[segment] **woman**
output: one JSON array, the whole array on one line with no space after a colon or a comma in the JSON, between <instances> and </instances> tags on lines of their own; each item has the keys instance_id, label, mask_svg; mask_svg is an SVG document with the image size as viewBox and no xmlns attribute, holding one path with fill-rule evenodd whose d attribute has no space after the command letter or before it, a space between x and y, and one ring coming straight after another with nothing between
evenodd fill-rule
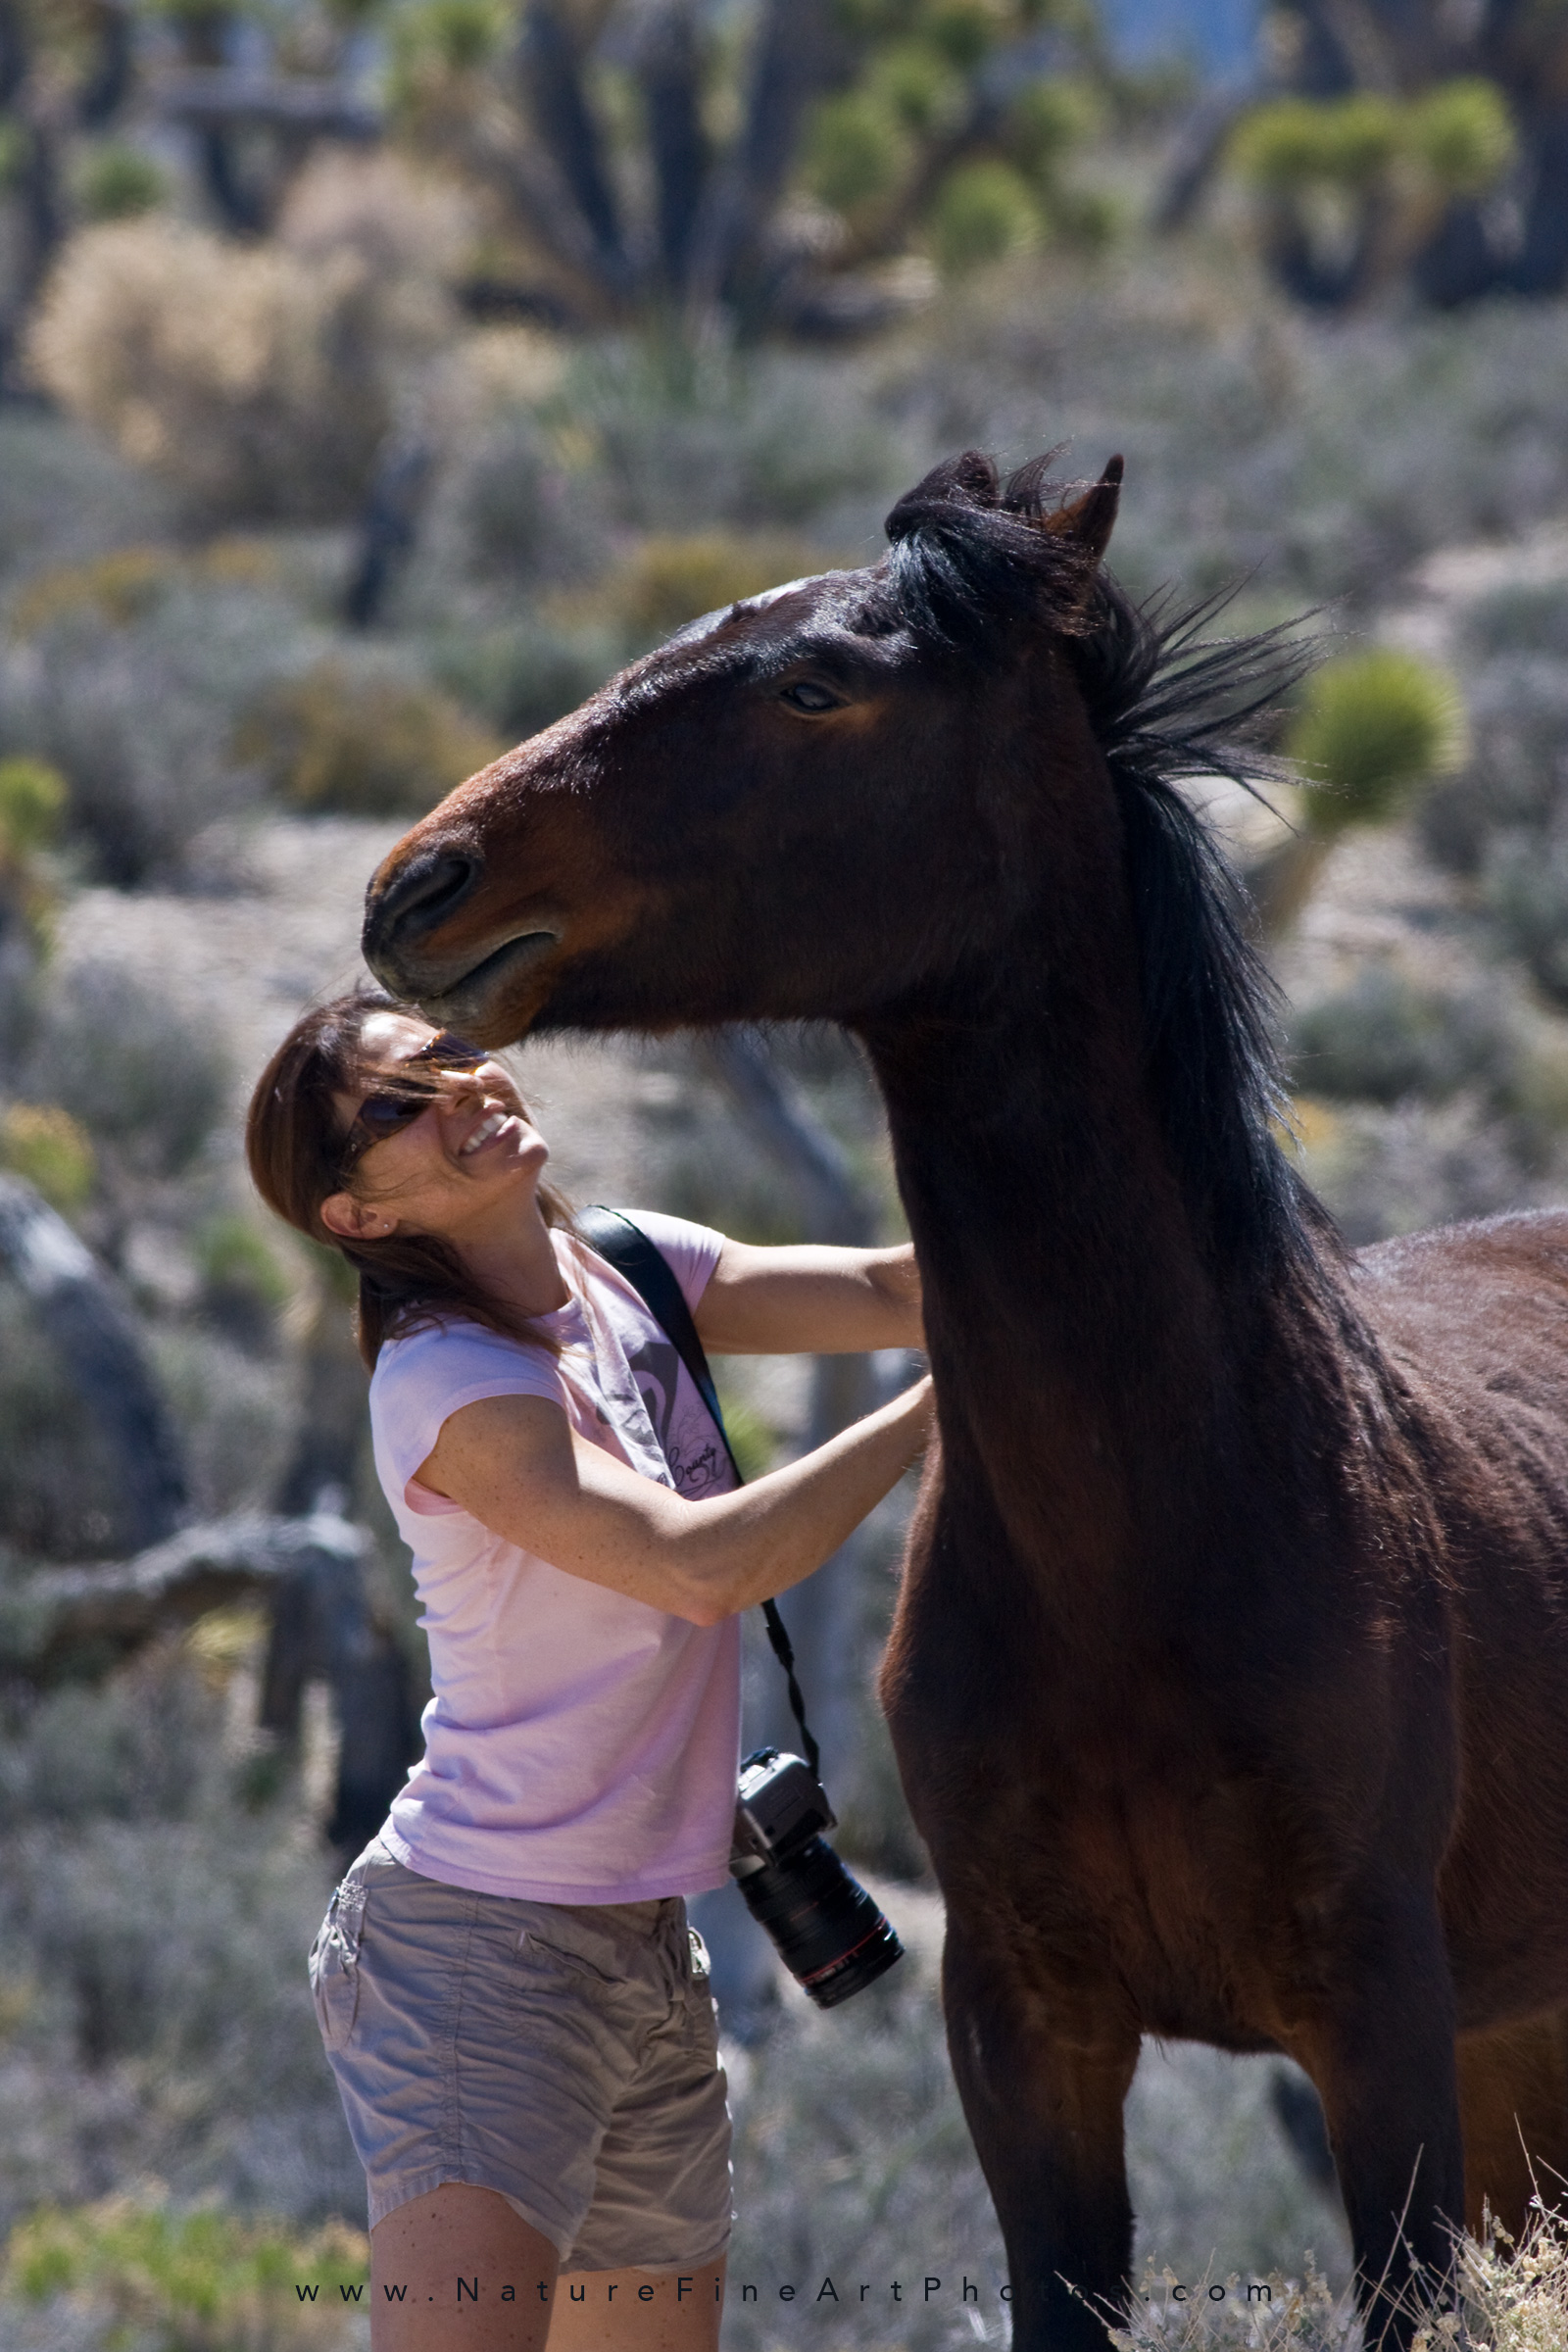
<instances>
[{"instance_id":1,"label":"woman","mask_svg":"<svg viewBox=\"0 0 1568 2352\"><path fill-rule=\"evenodd\" d=\"M311 1960L318 2019L369 2187L375 2352L531 2352L537 2346L702 2352L717 2344L729 2215L728 2120L708 1980L680 1897L726 1883L739 1740L739 1611L811 1574L897 1481L923 1445L931 1409L927 1381L813 1452L739 1491L686 1369L637 1295L572 1233L565 1205L541 1183L548 1152L504 1066L387 999L362 995L325 1004L299 1022L258 1082L246 1139L253 1178L272 1209L356 1267L377 1470L414 1561L433 1669L424 1756L337 1893ZM720 1353L858 1350L920 1344L918 1281L909 1250L753 1249L674 1218L639 1216L675 1270L706 1348Z\"/></svg>"}]
</instances>

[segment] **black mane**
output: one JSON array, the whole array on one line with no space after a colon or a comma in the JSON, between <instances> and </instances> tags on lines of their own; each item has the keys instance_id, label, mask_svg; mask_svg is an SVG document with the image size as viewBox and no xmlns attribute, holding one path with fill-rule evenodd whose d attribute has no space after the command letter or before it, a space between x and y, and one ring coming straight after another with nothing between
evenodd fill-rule
<instances>
[{"instance_id":1,"label":"black mane","mask_svg":"<svg viewBox=\"0 0 1568 2352\"><path fill-rule=\"evenodd\" d=\"M1149 1079L1185 1191L1217 1261L1272 1274L1292 1268L1314 1277L1333 1227L1278 1144L1289 1103L1279 1051L1277 990L1253 943L1250 905L1231 864L1202 818L1177 788L1178 779L1225 775L1251 791L1283 772L1256 741L1260 722L1311 664L1313 652L1294 624L1232 641L1205 636L1230 595L1175 611L1163 596L1140 608L1068 531L1053 530L1049 456L1002 481L992 460L971 452L929 474L889 515L890 582L906 624L940 648L990 662L1003 656L1007 635L999 620L1034 620L1064 640L1123 814L1127 878L1137 930Z\"/></svg>"}]
</instances>

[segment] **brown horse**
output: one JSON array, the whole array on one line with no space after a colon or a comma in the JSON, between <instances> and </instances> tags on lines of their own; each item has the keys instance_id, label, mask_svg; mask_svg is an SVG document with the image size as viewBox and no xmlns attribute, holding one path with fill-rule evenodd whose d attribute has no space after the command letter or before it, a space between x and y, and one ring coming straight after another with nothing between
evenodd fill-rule
<instances>
[{"instance_id":1,"label":"brown horse","mask_svg":"<svg viewBox=\"0 0 1568 2352\"><path fill-rule=\"evenodd\" d=\"M1068 505L972 454L941 467L895 509L882 564L808 580L709 617L451 796L393 851L369 888L366 954L388 986L478 1037L829 1018L860 1038L880 1083L925 1286L942 1444L921 1494L882 1687L908 1798L948 1902L944 1993L953 2065L1008 2249L1018 2352L1104 2341L1084 2295L1117 2298L1132 2256L1121 2111L1144 2033L1294 2056L1319 2088L1375 2332L1416 2273L1441 2279L1468 2189L1517 2221L1530 2188L1517 2116L1539 2164L1568 2170L1563 2024L1568 1983L1568 1216L1500 1218L1346 1256L1277 1143L1266 998L1221 859L1172 777L1246 763L1221 748L1263 696L1277 641L1217 648L1133 609L1102 568L1121 466Z\"/></svg>"}]
</instances>

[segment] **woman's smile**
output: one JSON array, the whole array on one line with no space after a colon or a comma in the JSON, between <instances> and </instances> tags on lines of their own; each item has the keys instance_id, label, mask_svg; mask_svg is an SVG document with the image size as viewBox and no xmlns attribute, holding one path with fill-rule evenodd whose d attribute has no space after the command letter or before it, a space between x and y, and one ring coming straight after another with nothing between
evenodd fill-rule
<instances>
[{"instance_id":1,"label":"woman's smile","mask_svg":"<svg viewBox=\"0 0 1568 2352\"><path fill-rule=\"evenodd\" d=\"M515 1113L497 1106L486 1110L479 1123L460 1147L457 1156L464 1159L470 1157L502 1137L505 1130L512 1130L512 1141L520 1138L521 1122Z\"/></svg>"}]
</instances>

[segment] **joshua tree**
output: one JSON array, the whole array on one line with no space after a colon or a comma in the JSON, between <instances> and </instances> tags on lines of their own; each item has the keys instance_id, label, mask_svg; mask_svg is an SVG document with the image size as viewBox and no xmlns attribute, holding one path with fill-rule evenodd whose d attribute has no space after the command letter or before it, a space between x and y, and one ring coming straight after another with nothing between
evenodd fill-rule
<instances>
[{"instance_id":1,"label":"joshua tree","mask_svg":"<svg viewBox=\"0 0 1568 2352\"><path fill-rule=\"evenodd\" d=\"M1060 162L1085 127L1097 53L1088 0L760 0L749 45L736 51L730 19L702 0L659 0L637 9L610 0L530 0L517 11L481 0L430 0L393 23L395 115L404 135L489 191L503 259L490 298L571 321L724 311L748 333L777 327L823 334L872 323L906 301L911 279L896 268L920 233L940 264L991 258L1044 230L1095 234L1101 212L1061 184Z\"/></svg>"},{"instance_id":2,"label":"joshua tree","mask_svg":"<svg viewBox=\"0 0 1568 2352\"><path fill-rule=\"evenodd\" d=\"M1483 0L1464 10L1409 4L1409 0L1276 0L1266 24L1282 95L1251 112L1237 131L1230 154L1260 194L1265 253L1275 276L1295 297L1318 307L1343 308L1405 272L1427 300L1450 306L1497 289L1538 296L1559 292L1568 275L1568 14L1522 0Z\"/></svg>"}]
</instances>

